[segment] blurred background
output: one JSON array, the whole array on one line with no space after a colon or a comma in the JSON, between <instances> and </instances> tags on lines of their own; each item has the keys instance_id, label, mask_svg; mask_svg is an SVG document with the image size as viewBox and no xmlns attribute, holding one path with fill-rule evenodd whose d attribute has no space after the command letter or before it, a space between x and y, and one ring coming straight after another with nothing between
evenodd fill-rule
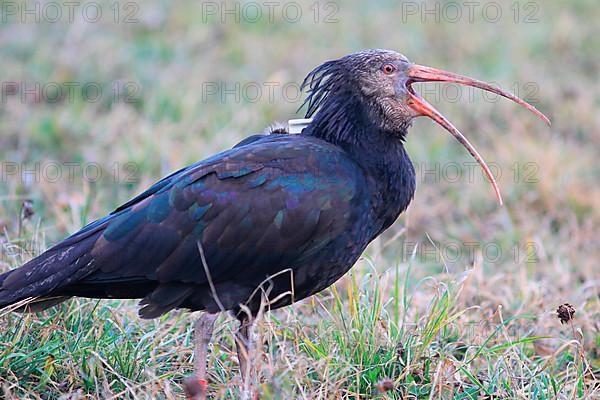
<instances>
[{"instance_id":1,"label":"blurred background","mask_svg":"<svg viewBox=\"0 0 600 400\"><path fill-rule=\"evenodd\" d=\"M509 101L456 85L421 85L418 90L468 137L496 172L506 205L498 207L491 187L465 150L439 127L424 119L415 121L405 144L417 170L417 193L409 209L385 235L373 243L351 277L337 284L342 300L347 302L348 280L371 285L365 277L380 277L382 304L398 295L397 281L414 300L401 314L414 321L431 310L430 300L439 290L439 284L421 288L423 280L462 282L455 310L477 309L471 319L497 316L499 304L506 315L534 315L537 334L553 338L527 344L520 363L541 373L535 357L554 357L551 370L563 377L555 395L588 394L590 371L598 371L600 266L600 185L600 84L598 78L600 63L600 7L597 1L393 1L363 2L309 1L305 2L119 1L90 2L0 2L0 242L3 246L0 272L16 266L93 220L101 217L166 174L229 147L250 134L265 130L270 124L304 116L299 85L306 74L322 62L368 47L398 50L414 62L490 81L534 104L552 120L551 128ZM130 377L110 360L95 367L108 375L65 371L66 359L47 369L66 352L74 365L92 353L75 356L63 349L12 364L16 331L4 339L6 359L0 350L0 382L17 394L36 390L50 398L66 393L122 393L130 387L124 382L162 382L170 369L182 373L191 366L185 352L168 363L154 352L169 352L169 345L148 344L146 354L154 374L138 366ZM270 392L308 398L329 398L328 394L372 396L386 371L353 383L309 375L292 379L283 364L264 374L277 378ZM101 303L134 339L165 325L135 319L135 303ZM308 303L280 316L279 321L312 323L319 313ZM571 303L577 310L576 327L559 325L554 310L562 303ZM189 350L189 331L181 315L174 330L163 333L178 338L180 348ZM301 366L317 362L301 345L289 349ZM224 371L214 393L236 397L225 383L236 378ZM561 359L555 352L570 339L583 343L568 355ZM6 316L0 326L27 327L20 316ZM307 341L324 343L318 324ZM414 395L404 374L393 382ZM221 350L220 368L227 372L229 352ZM173 389L158 388L156 393L166 397L178 390L177 379ZM99 304L91 301L71 310L90 310ZM44 324L45 318L27 317L26 324ZM575 369L574 375L562 375L569 365ZM348 374L341 366L335 379ZM325 293L323 302L337 294Z\"/></svg>"}]
</instances>

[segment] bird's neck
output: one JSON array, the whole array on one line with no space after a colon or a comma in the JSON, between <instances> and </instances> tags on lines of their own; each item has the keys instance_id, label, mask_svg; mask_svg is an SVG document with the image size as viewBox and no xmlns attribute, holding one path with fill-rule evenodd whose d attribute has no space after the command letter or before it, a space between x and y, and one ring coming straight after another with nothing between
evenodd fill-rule
<instances>
[{"instance_id":1,"label":"bird's neck","mask_svg":"<svg viewBox=\"0 0 600 400\"><path fill-rule=\"evenodd\" d=\"M364 170L371 187L375 211L382 220L383 228L387 228L408 205L413 198L415 187L415 175L413 166L404 148L403 141L406 132L406 128L401 132L386 132L372 123L362 104L352 96L340 96L339 100L329 97L315 116L312 123L303 130L302 134L319 138L329 142L345 150L356 163Z\"/></svg>"}]
</instances>

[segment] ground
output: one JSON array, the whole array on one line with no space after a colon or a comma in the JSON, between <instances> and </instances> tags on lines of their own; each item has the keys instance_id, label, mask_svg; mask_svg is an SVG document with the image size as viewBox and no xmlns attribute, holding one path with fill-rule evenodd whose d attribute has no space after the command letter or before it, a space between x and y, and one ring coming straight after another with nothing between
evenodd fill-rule
<instances>
[{"instance_id":1,"label":"ground","mask_svg":"<svg viewBox=\"0 0 600 400\"><path fill-rule=\"evenodd\" d=\"M412 204L391 229L370 246L353 270L330 289L293 307L265 314L258 323L257 387L261 399L556 398L598 398L600 394L600 275L598 266L600 209L599 163L600 135L600 85L597 76L600 65L600 9L594 0L572 3L552 2L283 2L167 2L163 1L76 3L71 10L61 2L32 4L4 2L0 5L0 68L1 72L0 134L0 272L17 266L90 221L99 218L169 172L206 157L275 122L301 117L298 85L306 72L323 61L363 48L378 47L399 50L412 61L492 81L535 104L553 120L551 128L510 102L452 85L424 85L419 91L463 131L498 172L505 205L496 205L492 190L463 148L432 122L417 120L405 143L417 170L417 194ZM178 398L182 392L181 381L191 370L192 322L197 315L176 311L152 322L138 319L136 301L101 301L80 299L41 313L28 315L0 312L0 388L3 398ZM218 320L209 363L209 389L214 398L237 399L239 383L232 334L236 324L225 315ZM565 302L574 306L574 317L562 324L555 310Z\"/></svg>"}]
</instances>

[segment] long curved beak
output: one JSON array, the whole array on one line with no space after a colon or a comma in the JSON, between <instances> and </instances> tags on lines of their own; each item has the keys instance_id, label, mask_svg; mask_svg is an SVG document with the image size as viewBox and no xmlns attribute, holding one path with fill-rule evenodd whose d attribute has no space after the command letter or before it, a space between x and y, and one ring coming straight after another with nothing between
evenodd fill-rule
<instances>
[{"instance_id":1,"label":"long curved beak","mask_svg":"<svg viewBox=\"0 0 600 400\"><path fill-rule=\"evenodd\" d=\"M482 81L445 71L429 67L418 65L412 65L407 72L408 81L407 86L409 97L408 105L414 113L414 116L426 116L432 119L443 127L455 137L460 142L482 167L485 173L492 184L499 204L502 205L502 199L500 191L496 181L487 164L475 148L459 130L430 104L413 90L411 85L416 82L430 82L434 81L445 82L450 82L475 87L490 92L494 93L509 99L526 108L543 120L546 124L550 125L550 120L542 113L533 106L527 103L520 98Z\"/></svg>"}]
</instances>

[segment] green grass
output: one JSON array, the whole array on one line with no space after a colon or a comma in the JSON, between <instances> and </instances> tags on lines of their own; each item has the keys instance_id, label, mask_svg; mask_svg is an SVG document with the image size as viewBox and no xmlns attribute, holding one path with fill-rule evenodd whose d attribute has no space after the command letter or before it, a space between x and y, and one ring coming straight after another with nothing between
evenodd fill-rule
<instances>
[{"instance_id":1,"label":"green grass","mask_svg":"<svg viewBox=\"0 0 600 400\"><path fill-rule=\"evenodd\" d=\"M515 24L510 4L501 3L504 17L495 24L482 19L480 7L472 23L464 18L455 23L402 15L401 5L396 1L340 3L336 23L314 23L309 4L302 4L305 17L297 23L262 18L258 23L221 23L219 17L203 21L201 1L170 3L158 0L139 3L138 24L112 23L111 1L99 1L109 19L98 22L23 23L13 18L0 23L0 82L99 84L104 94L99 102L89 102L77 91L72 101L21 101L20 95L9 95L0 107L0 272L16 267L86 223L99 218L167 173L228 147L277 120L294 119L301 101L286 101L281 90L255 101L204 96L205 83L296 83L318 63L366 47L396 48L415 62L494 81L525 96L529 84L534 83L536 105L553 119L550 129L508 101L489 102L478 92L452 103L424 93L503 173L499 180L506 206L497 207L490 187L477 170L473 180L468 178L469 155L431 122L417 120L408 137L406 148L418 167L458 162L464 177L455 183L417 172L417 194L407 213L371 246L350 274L322 293L286 309L264 314L257 327L259 342L254 385L264 399L355 399L598 398L600 391L600 287L598 281L600 202L598 151L600 144L600 84L596 76L600 63L600 9L595 0L538 3L537 23L522 23L527 2L519 3L521 20ZM178 398L182 394L181 381L192 369L192 322L197 316L178 311L154 321L139 320L135 301L99 301L78 299L32 316L0 311L0 398ZM234 320L219 318L209 361L211 394L216 398L238 399L240 381L233 342ZM34 163L62 165L63 176L55 181L7 173L7 165L16 165L19 173L36 167ZM568 301L578 310L571 324L560 325L555 308ZM88 180L81 169L92 164L103 172L99 180ZM23 200L33 199L33 217L21 219ZM376 388L391 380L394 389L381 394ZM111 90L117 83L120 91L116 101ZM78 166L69 175L65 162ZM134 88L133 102L123 101Z\"/></svg>"},{"instance_id":2,"label":"green grass","mask_svg":"<svg viewBox=\"0 0 600 400\"><path fill-rule=\"evenodd\" d=\"M410 265L377 273L363 269L364 274L352 273L344 283L294 308L268 314L258 323L259 348L255 365L261 379L254 383L264 398L329 398L333 396L388 399L413 398L531 398L584 397L598 390L590 360L579 352L579 343L568 330L553 336L561 347L550 357L539 356L534 343L549 337L535 334L537 317L529 315L503 316L501 310L485 319L489 326L481 330L482 314L476 307L462 308L461 294L473 288L468 279L444 282L426 278L410 289L405 285L411 271ZM124 307L117 302L76 300L36 315L7 314L3 318L6 324L1 334L0 373L6 396L21 396L34 393L46 393L42 397L57 398L60 393L82 392L97 397L133 398L137 397L168 398L181 392L181 379L189 373L192 335L189 314L177 312L156 321L138 321L131 301ZM217 398L237 398L237 365L232 339L233 323L222 318L218 323L209 363L211 390ZM430 296L421 313L413 313L416 294L425 291ZM392 380L394 389L383 394L376 388L385 379Z\"/></svg>"}]
</instances>

